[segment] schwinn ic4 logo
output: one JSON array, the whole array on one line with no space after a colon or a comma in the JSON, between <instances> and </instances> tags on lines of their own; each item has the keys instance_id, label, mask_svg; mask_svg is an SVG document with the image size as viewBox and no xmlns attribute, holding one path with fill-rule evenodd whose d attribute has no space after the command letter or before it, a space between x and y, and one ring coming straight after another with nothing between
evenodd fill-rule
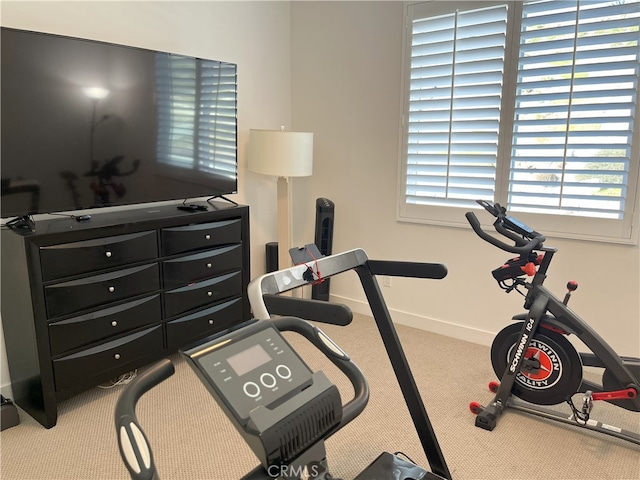
<instances>
[{"instance_id":1,"label":"schwinn ic4 logo","mask_svg":"<svg viewBox=\"0 0 640 480\"><path fill-rule=\"evenodd\" d=\"M529 333L524 333L521 338L517 348L516 353L513 359L510 367L510 371L515 374L517 366L523 353L524 348L527 342L529 337ZM526 327L526 332L531 332L534 323L534 319L530 318Z\"/></svg>"},{"instance_id":2,"label":"schwinn ic4 logo","mask_svg":"<svg viewBox=\"0 0 640 480\"><path fill-rule=\"evenodd\" d=\"M532 360L536 360L539 364L536 368L529 370L522 369L517 373L516 380L527 387L534 389L546 389L556 384L560 377L562 372L562 364L556 351L546 343L537 338L532 338L528 349L525 354L525 359ZM510 372L514 372L519 358L523 355L524 346L530 335L525 333L522 337L510 368ZM530 332L533 325L533 320L530 320L526 330Z\"/></svg>"}]
</instances>

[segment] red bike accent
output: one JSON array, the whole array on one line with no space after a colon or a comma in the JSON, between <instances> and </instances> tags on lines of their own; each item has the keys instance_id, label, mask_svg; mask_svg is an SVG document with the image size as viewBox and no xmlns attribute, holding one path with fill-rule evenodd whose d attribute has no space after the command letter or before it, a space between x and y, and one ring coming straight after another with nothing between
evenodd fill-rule
<instances>
[{"instance_id":1,"label":"red bike accent","mask_svg":"<svg viewBox=\"0 0 640 480\"><path fill-rule=\"evenodd\" d=\"M627 389L615 391L603 392L596 392L592 394L592 398L595 402L595 400L618 400L631 399L636 397L637 393L636 389L632 388L627 388Z\"/></svg>"},{"instance_id":2,"label":"red bike accent","mask_svg":"<svg viewBox=\"0 0 640 480\"><path fill-rule=\"evenodd\" d=\"M576 290L578 287L578 282L574 281L576 280L572 280L567 283L567 289L572 292Z\"/></svg>"},{"instance_id":3,"label":"red bike accent","mask_svg":"<svg viewBox=\"0 0 640 480\"><path fill-rule=\"evenodd\" d=\"M521 268L524 273L529 276L534 276L536 273L536 266L533 262L529 262L522 267Z\"/></svg>"},{"instance_id":4,"label":"red bike accent","mask_svg":"<svg viewBox=\"0 0 640 480\"><path fill-rule=\"evenodd\" d=\"M562 335L569 335L569 332L566 331L561 328L545 323L541 322L543 323L540 323L540 327L544 328Z\"/></svg>"},{"instance_id":5,"label":"red bike accent","mask_svg":"<svg viewBox=\"0 0 640 480\"><path fill-rule=\"evenodd\" d=\"M482 412L483 408L481 404L477 402L471 402L469 406L471 412L476 415Z\"/></svg>"}]
</instances>

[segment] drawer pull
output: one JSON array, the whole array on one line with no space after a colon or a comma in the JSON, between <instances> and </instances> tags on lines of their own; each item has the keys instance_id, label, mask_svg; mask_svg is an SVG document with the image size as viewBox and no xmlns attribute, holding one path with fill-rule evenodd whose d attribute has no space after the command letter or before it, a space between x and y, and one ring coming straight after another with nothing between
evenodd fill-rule
<instances>
[{"instance_id":1,"label":"drawer pull","mask_svg":"<svg viewBox=\"0 0 640 480\"><path fill-rule=\"evenodd\" d=\"M213 292L209 291L208 290L207 294L210 298L213 294Z\"/></svg>"},{"instance_id":2,"label":"drawer pull","mask_svg":"<svg viewBox=\"0 0 640 480\"><path fill-rule=\"evenodd\" d=\"M115 291L115 287L111 286L109 288L108 286L108 290L111 294L112 293Z\"/></svg>"},{"instance_id":3,"label":"drawer pull","mask_svg":"<svg viewBox=\"0 0 640 480\"><path fill-rule=\"evenodd\" d=\"M211 268L212 266L212 264L210 263L208 263L206 264L207 268Z\"/></svg>"},{"instance_id":4,"label":"drawer pull","mask_svg":"<svg viewBox=\"0 0 640 480\"><path fill-rule=\"evenodd\" d=\"M214 324L214 320L210 320L207 322L211 325L213 325Z\"/></svg>"},{"instance_id":5,"label":"drawer pull","mask_svg":"<svg viewBox=\"0 0 640 480\"><path fill-rule=\"evenodd\" d=\"M120 354L116 353L114 356L115 359L118 360L121 358Z\"/></svg>"},{"instance_id":6,"label":"drawer pull","mask_svg":"<svg viewBox=\"0 0 640 480\"><path fill-rule=\"evenodd\" d=\"M111 326L114 327L116 327L118 325L117 320L116 322L115 320L111 322Z\"/></svg>"},{"instance_id":7,"label":"drawer pull","mask_svg":"<svg viewBox=\"0 0 640 480\"><path fill-rule=\"evenodd\" d=\"M105 254L106 257L109 258L112 256L112 252L111 251L107 251Z\"/></svg>"},{"instance_id":8,"label":"drawer pull","mask_svg":"<svg viewBox=\"0 0 640 480\"><path fill-rule=\"evenodd\" d=\"M205 237L206 240L210 240L211 239L211 235L210 234L206 234Z\"/></svg>"}]
</instances>

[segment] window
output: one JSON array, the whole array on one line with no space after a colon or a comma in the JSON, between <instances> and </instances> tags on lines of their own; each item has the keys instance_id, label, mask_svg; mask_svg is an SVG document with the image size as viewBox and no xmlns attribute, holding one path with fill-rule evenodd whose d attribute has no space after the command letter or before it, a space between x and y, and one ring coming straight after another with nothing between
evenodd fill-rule
<instances>
[{"instance_id":1,"label":"window","mask_svg":"<svg viewBox=\"0 0 640 480\"><path fill-rule=\"evenodd\" d=\"M543 232L573 238L588 238L632 243L637 237L638 221L637 202L640 138L637 122L640 61L640 0L526 0L522 2L427 2L408 6L405 80L404 135L398 219L465 226L463 211L476 207L475 199L498 201Z\"/></svg>"},{"instance_id":2,"label":"window","mask_svg":"<svg viewBox=\"0 0 640 480\"><path fill-rule=\"evenodd\" d=\"M158 115L158 160L163 165L191 171L195 170L219 176L226 176L235 181L236 175L236 66L233 64L176 55L158 54L156 61L156 72Z\"/></svg>"}]
</instances>

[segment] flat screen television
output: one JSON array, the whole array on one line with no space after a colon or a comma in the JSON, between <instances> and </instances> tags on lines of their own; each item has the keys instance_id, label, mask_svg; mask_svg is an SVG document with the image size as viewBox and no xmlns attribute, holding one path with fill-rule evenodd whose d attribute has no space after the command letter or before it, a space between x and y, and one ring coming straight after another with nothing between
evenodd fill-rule
<instances>
[{"instance_id":1,"label":"flat screen television","mask_svg":"<svg viewBox=\"0 0 640 480\"><path fill-rule=\"evenodd\" d=\"M88 40L7 28L1 28L1 112L0 135L1 214L2 218L27 216L37 213L63 212L91 208L203 197L216 197L237 192L237 66L231 63Z\"/></svg>"}]
</instances>

